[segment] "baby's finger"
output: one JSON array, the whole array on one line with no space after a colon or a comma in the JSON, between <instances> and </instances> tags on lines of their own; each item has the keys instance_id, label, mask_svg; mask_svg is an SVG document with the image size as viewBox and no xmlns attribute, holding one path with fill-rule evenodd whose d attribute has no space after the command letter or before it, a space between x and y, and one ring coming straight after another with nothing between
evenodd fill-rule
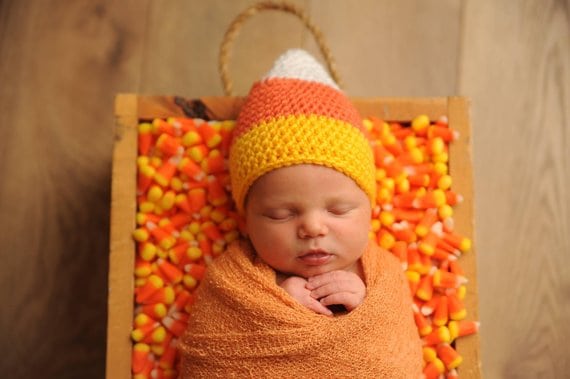
<instances>
[{"instance_id":1,"label":"baby's finger","mask_svg":"<svg viewBox=\"0 0 570 379\"><path fill-rule=\"evenodd\" d=\"M338 292L320 299L320 303L325 306L334 305L343 305L348 311L352 311L362 303L362 298L354 293L346 292Z\"/></svg>"},{"instance_id":2,"label":"baby's finger","mask_svg":"<svg viewBox=\"0 0 570 379\"><path fill-rule=\"evenodd\" d=\"M307 289L312 290L332 282L338 282L344 280L349 276L354 274L344 271L340 270L336 270L308 278L306 286Z\"/></svg>"},{"instance_id":3,"label":"baby's finger","mask_svg":"<svg viewBox=\"0 0 570 379\"><path fill-rule=\"evenodd\" d=\"M341 282L335 281L334 282L330 282L322 285L312 290L311 291L310 296L315 299L319 299L324 297L329 296L335 293L346 292L351 292L351 286L345 282Z\"/></svg>"},{"instance_id":4,"label":"baby's finger","mask_svg":"<svg viewBox=\"0 0 570 379\"><path fill-rule=\"evenodd\" d=\"M305 305L308 308L313 311L317 313L323 314L328 316L332 316L333 312L320 302L318 300L314 299L313 300L315 301L312 301Z\"/></svg>"}]
</instances>

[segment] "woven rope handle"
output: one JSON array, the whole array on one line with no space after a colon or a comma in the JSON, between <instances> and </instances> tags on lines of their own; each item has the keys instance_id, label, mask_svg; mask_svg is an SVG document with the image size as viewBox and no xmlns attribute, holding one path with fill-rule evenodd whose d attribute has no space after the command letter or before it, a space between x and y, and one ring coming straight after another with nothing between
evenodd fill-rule
<instances>
[{"instance_id":1,"label":"woven rope handle","mask_svg":"<svg viewBox=\"0 0 570 379\"><path fill-rule=\"evenodd\" d=\"M341 81L336 68L334 60L322 33L303 10L290 3L283 1L279 2L275 1L262 1L251 6L237 16L230 25L224 36L220 49L219 56L219 71L225 94L228 96L233 96L233 83L229 75L229 61L231 54L232 43L239 33L240 28L246 20L262 11L271 10L276 10L290 13L298 17L311 32L315 39L326 62L327 68L336 83L341 87Z\"/></svg>"}]
</instances>

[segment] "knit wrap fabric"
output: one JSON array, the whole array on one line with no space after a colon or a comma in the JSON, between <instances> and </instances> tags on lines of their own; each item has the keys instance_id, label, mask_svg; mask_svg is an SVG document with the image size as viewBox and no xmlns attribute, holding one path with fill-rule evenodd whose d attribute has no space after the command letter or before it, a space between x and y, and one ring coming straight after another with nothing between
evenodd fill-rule
<instances>
[{"instance_id":1,"label":"knit wrap fabric","mask_svg":"<svg viewBox=\"0 0 570 379\"><path fill-rule=\"evenodd\" d=\"M251 185L264 174L277 168L300 164L317 164L335 169L352 178L369 197L371 204L375 204L376 188L374 158L360 115L350 101L337 87L321 65L303 50L292 50L280 57L274 67L265 78L254 84L238 116L229 159L232 193L238 210L243 211L245 198Z\"/></svg>"},{"instance_id":2,"label":"knit wrap fabric","mask_svg":"<svg viewBox=\"0 0 570 379\"><path fill-rule=\"evenodd\" d=\"M367 294L362 304L350 313L330 317L315 313L303 306L277 285L275 271L258 259L248 241L240 241L232 244L227 252L218 258L210 267L199 290L189 321L189 327L179 342L182 377L195 378L230 377L260 377L331 378L335 377L408 379L420 377L422 368L421 343L413 319L408 285L397 259L371 242L363 256L362 262Z\"/></svg>"}]
</instances>

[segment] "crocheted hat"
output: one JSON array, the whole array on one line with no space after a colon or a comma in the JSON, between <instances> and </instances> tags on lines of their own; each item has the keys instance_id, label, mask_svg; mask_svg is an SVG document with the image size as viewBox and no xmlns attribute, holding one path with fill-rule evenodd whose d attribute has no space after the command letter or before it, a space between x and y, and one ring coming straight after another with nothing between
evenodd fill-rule
<instances>
[{"instance_id":1,"label":"crocheted hat","mask_svg":"<svg viewBox=\"0 0 570 379\"><path fill-rule=\"evenodd\" d=\"M376 190L374 158L361 118L355 108L320 64L304 50L295 49L288 51L279 57L267 75L253 85L237 119L229 160L232 194L239 212L243 212L247 192L256 179L274 169L299 164L315 164L332 168L352 178L367 195L374 206Z\"/></svg>"}]
</instances>

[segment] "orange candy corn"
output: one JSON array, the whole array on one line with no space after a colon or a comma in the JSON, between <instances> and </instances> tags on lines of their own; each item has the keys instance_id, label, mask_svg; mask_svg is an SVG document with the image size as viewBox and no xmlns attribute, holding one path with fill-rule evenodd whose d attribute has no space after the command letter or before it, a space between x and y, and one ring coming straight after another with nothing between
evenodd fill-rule
<instances>
[{"instance_id":1,"label":"orange candy corn","mask_svg":"<svg viewBox=\"0 0 570 379\"><path fill-rule=\"evenodd\" d=\"M200 166L192 160L184 156L180 161L177 167L179 170L190 178L196 181L202 180L205 176L205 174Z\"/></svg>"},{"instance_id":2,"label":"orange candy corn","mask_svg":"<svg viewBox=\"0 0 570 379\"><path fill-rule=\"evenodd\" d=\"M445 370L445 366L441 360L437 358L427 364L423 371L424 376L422 377L425 379L437 379L443 374Z\"/></svg>"},{"instance_id":3,"label":"orange candy corn","mask_svg":"<svg viewBox=\"0 0 570 379\"><path fill-rule=\"evenodd\" d=\"M419 335L422 337L429 335L432 331L432 327L427 319L419 310L417 306L418 305L413 304L413 310L414 320L416 325L418 329Z\"/></svg>"},{"instance_id":4,"label":"orange candy corn","mask_svg":"<svg viewBox=\"0 0 570 379\"><path fill-rule=\"evenodd\" d=\"M136 302L141 304L151 298L153 294L157 292L158 290L164 286L164 282L159 276L155 275L150 275L146 282L143 286L136 289Z\"/></svg>"},{"instance_id":5,"label":"orange candy corn","mask_svg":"<svg viewBox=\"0 0 570 379\"><path fill-rule=\"evenodd\" d=\"M441 359L436 358L425 366L423 370L423 379L437 379L441 376L440 375L444 373L445 369L444 363L440 360Z\"/></svg>"},{"instance_id":6,"label":"orange candy corn","mask_svg":"<svg viewBox=\"0 0 570 379\"><path fill-rule=\"evenodd\" d=\"M456 294L449 294L448 297L448 303L449 315L450 319L457 321L458 320L463 320L466 316L466 311L465 307L463 303Z\"/></svg>"},{"instance_id":7,"label":"orange candy corn","mask_svg":"<svg viewBox=\"0 0 570 379\"><path fill-rule=\"evenodd\" d=\"M142 308L142 312L152 318L156 320L160 320L161 319L166 315L167 311L166 307L164 304L160 303L155 303L157 304L152 304L144 305Z\"/></svg>"},{"instance_id":8,"label":"orange candy corn","mask_svg":"<svg viewBox=\"0 0 570 379\"><path fill-rule=\"evenodd\" d=\"M208 155L201 163L201 168L205 173L210 174L218 174L224 172L226 168L224 158L219 150L213 149Z\"/></svg>"},{"instance_id":9,"label":"orange candy corn","mask_svg":"<svg viewBox=\"0 0 570 379\"><path fill-rule=\"evenodd\" d=\"M424 344L429 346L433 346L442 343L448 343L451 341L450 330L445 326L441 326L435 329L429 334L423 338Z\"/></svg>"},{"instance_id":10,"label":"orange candy corn","mask_svg":"<svg viewBox=\"0 0 570 379\"><path fill-rule=\"evenodd\" d=\"M461 285L467 282L467 280L465 277L459 276L453 273L446 271L440 269L435 272L433 279L433 283L435 287L452 288L457 288Z\"/></svg>"},{"instance_id":11,"label":"orange candy corn","mask_svg":"<svg viewBox=\"0 0 570 379\"><path fill-rule=\"evenodd\" d=\"M206 266L199 264L191 263L184 266L184 271L192 276L198 280L202 280L206 270Z\"/></svg>"},{"instance_id":12,"label":"orange candy corn","mask_svg":"<svg viewBox=\"0 0 570 379\"><path fill-rule=\"evenodd\" d=\"M165 260L161 258L157 259L157 264L160 271L170 282L174 284L178 283L182 280L183 272L179 268Z\"/></svg>"},{"instance_id":13,"label":"orange candy corn","mask_svg":"<svg viewBox=\"0 0 570 379\"><path fill-rule=\"evenodd\" d=\"M176 319L170 316L167 316L162 319L162 324L173 334L177 337L180 337L184 332L187 326L188 325L184 322Z\"/></svg>"},{"instance_id":14,"label":"orange candy corn","mask_svg":"<svg viewBox=\"0 0 570 379\"><path fill-rule=\"evenodd\" d=\"M453 232L449 233L444 233L442 237L444 241L463 252L466 252L470 250L471 246L471 241L469 238L465 237Z\"/></svg>"},{"instance_id":15,"label":"orange candy corn","mask_svg":"<svg viewBox=\"0 0 570 379\"><path fill-rule=\"evenodd\" d=\"M437 211L434 209L428 209L423 213L423 217L419 221L415 228L416 234L421 237L425 237L429 232L432 226L437 220Z\"/></svg>"},{"instance_id":16,"label":"orange candy corn","mask_svg":"<svg viewBox=\"0 0 570 379\"><path fill-rule=\"evenodd\" d=\"M407 263L407 257L408 247L406 242L402 241L396 241L393 246L391 250L392 253L397 257L398 257L401 263L403 268L406 269L408 264Z\"/></svg>"},{"instance_id":17,"label":"orange candy corn","mask_svg":"<svg viewBox=\"0 0 570 379\"><path fill-rule=\"evenodd\" d=\"M152 126L147 123L140 123L138 127L138 151L140 156L145 156L149 155L151 148L153 138L151 132Z\"/></svg>"},{"instance_id":18,"label":"orange candy corn","mask_svg":"<svg viewBox=\"0 0 570 379\"><path fill-rule=\"evenodd\" d=\"M208 148L213 148L217 146L221 143L222 139L221 135L214 128L211 124L205 122L198 125L198 132L202 138Z\"/></svg>"},{"instance_id":19,"label":"orange candy corn","mask_svg":"<svg viewBox=\"0 0 570 379\"><path fill-rule=\"evenodd\" d=\"M148 366L149 362L152 363L150 360L150 348L148 344L142 343L136 343L133 348L131 366L133 373L137 374L142 372L146 366Z\"/></svg>"},{"instance_id":20,"label":"orange candy corn","mask_svg":"<svg viewBox=\"0 0 570 379\"><path fill-rule=\"evenodd\" d=\"M223 187L218 180L214 176L210 175L207 179L208 196L207 197L210 203L215 206L220 206L226 204L229 200L228 196Z\"/></svg>"},{"instance_id":21,"label":"orange candy corn","mask_svg":"<svg viewBox=\"0 0 570 379\"><path fill-rule=\"evenodd\" d=\"M165 369L170 369L174 368L176 357L177 352L176 347L176 341L171 341L166 347L158 362L160 368Z\"/></svg>"},{"instance_id":22,"label":"orange candy corn","mask_svg":"<svg viewBox=\"0 0 570 379\"><path fill-rule=\"evenodd\" d=\"M440 238L435 232L431 231L426 235L425 235L421 241L419 242L418 247L419 251L428 256L430 256L434 255L437 244L437 242Z\"/></svg>"},{"instance_id":23,"label":"orange candy corn","mask_svg":"<svg viewBox=\"0 0 570 379\"><path fill-rule=\"evenodd\" d=\"M447 296L439 296L438 298L437 305L434 312L433 317L433 324L437 326L443 326L447 324L448 320L448 300Z\"/></svg>"},{"instance_id":24,"label":"orange candy corn","mask_svg":"<svg viewBox=\"0 0 570 379\"><path fill-rule=\"evenodd\" d=\"M151 339L149 336L161 325L157 322L150 322L143 325L138 326L132 330L131 335L132 341L139 342Z\"/></svg>"},{"instance_id":25,"label":"orange candy corn","mask_svg":"<svg viewBox=\"0 0 570 379\"><path fill-rule=\"evenodd\" d=\"M433 295L433 273L431 272L421 278L416 293L416 297L422 300L427 301L431 299Z\"/></svg>"},{"instance_id":26,"label":"orange candy corn","mask_svg":"<svg viewBox=\"0 0 570 379\"><path fill-rule=\"evenodd\" d=\"M184 151L179 140L165 133L159 136L156 142L156 146L163 156L168 157L181 154Z\"/></svg>"},{"instance_id":27,"label":"orange candy corn","mask_svg":"<svg viewBox=\"0 0 570 379\"><path fill-rule=\"evenodd\" d=\"M170 286L165 286L160 288L155 292L146 300L141 302L141 304L145 304L162 303L168 305L172 304L175 298L175 294L173 288Z\"/></svg>"},{"instance_id":28,"label":"orange candy corn","mask_svg":"<svg viewBox=\"0 0 570 379\"><path fill-rule=\"evenodd\" d=\"M462 320L458 321L450 321L448 325L451 339L454 340L459 337L467 336L478 332L480 325L480 323L476 321L466 320Z\"/></svg>"},{"instance_id":29,"label":"orange candy corn","mask_svg":"<svg viewBox=\"0 0 570 379\"><path fill-rule=\"evenodd\" d=\"M188 149L187 152L188 155L194 162L199 163L207 156L209 151L208 147L204 144L198 144Z\"/></svg>"},{"instance_id":30,"label":"orange candy corn","mask_svg":"<svg viewBox=\"0 0 570 379\"><path fill-rule=\"evenodd\" d=\"M155 168L149 165L142 165L138 167L137 182L137 194L142 194L146 192L152 183L154 179L156 172Z\"/></svg>"},{"instance_id":31,"label":"orange candy corn","mask_svg":"<svg viewBox=\"0 0 570 379\"><path fill-rule=\"evenodd\" d=\"M463 359L452 346L447 343L442 343L436 347L437 354L439 358L444 364L447 370L455 369L462 363Z\"/></svg>"},{"instance_id":32,"label":"orange candy corn","mask_svg":"<svg viewBox=\"0 0 570 379\"><path fill-rule=\"evenodd\" d=\"M175 174L177 170L177 160L172 158L171 158L164 161L160 167L156 171L154 178L155 182L164 187L166 187L169 185L170 181Z\"/></svg>"},{"instance_id":33,"label":"orange candy corn","mask_svg":"<svg viewBox=\"0 0 570 379\"><path fill-rule=\"evenodd\" d=\"M198 214L202 208L206 205L207 200L206 199L206 193L205 189L201 188L193 188L188 193L188 199L190 206L190 213L194 214Z\"/></svg>"}]
</instances>

